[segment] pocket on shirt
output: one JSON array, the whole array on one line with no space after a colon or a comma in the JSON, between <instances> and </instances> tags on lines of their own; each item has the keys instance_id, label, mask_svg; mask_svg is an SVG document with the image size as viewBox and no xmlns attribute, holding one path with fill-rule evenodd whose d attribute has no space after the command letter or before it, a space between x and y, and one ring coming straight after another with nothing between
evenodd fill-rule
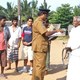
<instances>
[{"instance_id":1,"label":"pocket on shirt","mask_svg":"<svg viewBox=\"0 0 80 80\"><path fill-rule=\"evenodd\" d=\"M48 50L48 43L46 42L42 42L42 47L41 45L42 52L47 52Z\"/></svg>"}]
</instances>

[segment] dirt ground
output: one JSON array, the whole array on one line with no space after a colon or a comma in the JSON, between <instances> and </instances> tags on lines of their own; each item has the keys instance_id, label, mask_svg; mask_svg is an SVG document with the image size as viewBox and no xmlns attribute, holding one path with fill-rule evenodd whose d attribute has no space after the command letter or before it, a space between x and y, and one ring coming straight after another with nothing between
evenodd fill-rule
<instances>
[{"instance_id":1,"label":"dirt ground","mask_svg":"<svg viewBox=\"0 0 80 80\"><path fill-rule=\"evenodd\" d=\"M62 54L61 53L62 49L66 46L62 43L67 41L64 40L55 40L51 42L51 46L50 53L51 57L50 55L50 64L51 72L50 70L48 75L45 75L44 80L66 80L66 74L67 70L63 67L62 62L62 58L61 60ZM11 70L7 70L7 72L5 69L5 73L8 78L9 79L0 78L0 80L31 80L31 75L30 75L27 73L18 73L13 70L15 70L15 66L14 65L16 64L12 63L12 69ZM23 65L23 61L21 59L19 62L19 69L21 69ZM20 59L21 53L21 49L20 47L19 57Z\"/></svg>"}]
</instances>

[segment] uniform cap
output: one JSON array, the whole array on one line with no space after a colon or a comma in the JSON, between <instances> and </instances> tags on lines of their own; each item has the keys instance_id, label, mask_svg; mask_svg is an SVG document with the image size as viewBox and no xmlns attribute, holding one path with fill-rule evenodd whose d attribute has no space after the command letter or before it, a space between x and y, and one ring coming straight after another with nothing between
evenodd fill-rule
<instances>
[{"instance_id":1,"label":"uniform cap","mask_svg":"<svg viewBox=\"0 0 80 80\"><path fill-rule=\"evenodd\" d=\"M40 12L44 12L49 13L50 10L48 9L39 9Z\"/></svg>"}]
</instances>

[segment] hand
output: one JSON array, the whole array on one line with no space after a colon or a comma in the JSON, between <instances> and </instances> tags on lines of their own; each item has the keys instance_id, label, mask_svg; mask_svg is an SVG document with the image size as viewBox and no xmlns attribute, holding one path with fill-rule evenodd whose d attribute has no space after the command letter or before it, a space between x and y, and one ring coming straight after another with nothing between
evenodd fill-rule
<instances>
[{"instance_id":1,"label":"hand","mask_svg":"<svg viewBox=\"0 0 80 80\"><path fill-rule=\"evenodd\" d=\"M23 45L28 46L29 44L30 43L24 42L23 41Z\"/></svg>"},{"instance_id":2,"label":"hand","mask_svg":"<svg viewBox=\"0 0 80 80\"><path fill-rule=\"evenodd\" d=\"M7 47L10 48L10 45L8 43Z\"/></svg>"},{"instance_id":3,"label":"hand","mask_svg":"<svg viewBox=\"0 0 80 80\"><path fill-rule=\"evenodd\" d=\"M60 30L61 33L65 32L63 31L65 30Z\"/></svg>"},{"instance_id":4,"label":"hand","mask_svg":"<svg viewBox=\"0 0 80 80\"><path fill-rule=\"evenodd\" d=\"M65 31L63 30L59 29L55 31L63 33Z\"/></svg>"},{"instance_id":5,"label":"hand","mask_svg":"<svg viewBox=\"0 0 80 80\"><path fill-rule=\"evenodd\" d=\"M71 52L72 51L71 47L67 47L65 48L66 50Z\"/></svg>"},{"instance_id":6,"label":"hand","mask_svg":"<svg viewBox=\"0 0 80 80\"><path fill-rule=\"evenodd\" d=\"M19 44L17 48L19 49L20 45Z\"/></svg>"},{"instance_id":7,"label":"hand","mask_svg":"<svg viewBox=\"0 0 80 80\"><path fill-rule=\"evenodd\" d=\"M33 43L31 42L27 43L30 45Z\"/></svg>"}]
</instances>

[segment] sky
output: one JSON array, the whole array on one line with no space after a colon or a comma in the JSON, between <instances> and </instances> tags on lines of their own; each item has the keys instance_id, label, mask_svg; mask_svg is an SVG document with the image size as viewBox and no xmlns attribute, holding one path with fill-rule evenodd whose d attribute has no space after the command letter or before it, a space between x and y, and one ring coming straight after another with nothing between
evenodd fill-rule
<instances>
[{"instance_id":1,"label":"sky","mask_svg":"<svg viewBox=\"0 0 80 80\"><path fill-rule=\"evenodd\" d=\"M54 10L54 11L58 8L56 7L60 7L62 3L63 4L69 3L71 7L72 7L76 6L80 4L80 0L46 0L46 1L48 5L48 6L52 6L50 8L50 10ZM6 3L9 2L14 3L12 4L17 5L17 1L19 0L0 0L0 5L6 8ZM38 6L42 5L40 4L43 3L43 0L38 0ZM29 3L31 0L28 0ZM22 1L24 0L20 0Z\"/></svg>"}]
</instances>

